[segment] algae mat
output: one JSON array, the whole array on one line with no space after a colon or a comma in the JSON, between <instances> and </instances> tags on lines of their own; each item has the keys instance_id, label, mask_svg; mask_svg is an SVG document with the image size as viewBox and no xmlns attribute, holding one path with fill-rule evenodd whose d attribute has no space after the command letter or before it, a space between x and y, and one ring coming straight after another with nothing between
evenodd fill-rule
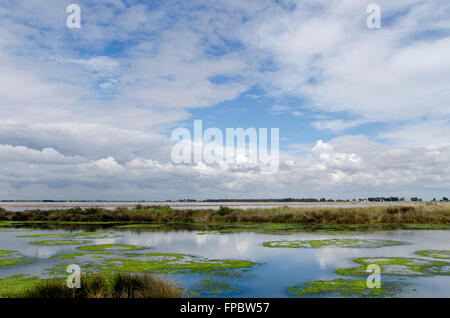
<instances>
[{"instance_id":1,"label":"algae mat","mask_svg":"<svg viewBox=\"0 0 450 318\"><path fill-rule=\"evenodd\" d=\"M370 239L324 239L322 240L311 240L289 241L272 241L264 242L262 246L273 248L308 248L331 247L359 248L375 248L402 245L407 244L399 241L384 240Z\"/></svg>"}]
</instances>

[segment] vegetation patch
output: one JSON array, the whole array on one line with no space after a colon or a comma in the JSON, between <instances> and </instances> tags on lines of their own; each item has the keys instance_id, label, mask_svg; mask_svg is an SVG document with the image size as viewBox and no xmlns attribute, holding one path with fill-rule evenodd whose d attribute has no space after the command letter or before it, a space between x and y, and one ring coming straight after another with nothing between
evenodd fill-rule
<instances>
[{"instance_id":1,"label":"vegetation patch","mask_svg":"<svg viewBox=\"0 0 450 318\"><path fill-rule=\"evenodd\" d=\"M338 269L335 271L337 274L355 276L367 276L368 274L366 271L368 265L373 264L380 266L382 275L395 275L416 276L439 275L450 275L450 265L448 262L427 260L423 259L394 257L366 257L364 258L359 258L354 260L355 263L360 264L360 267L345 269Z\"/></svg>"},{"instance_id":2,"label":"vegetation patch","mask_svg":"<svg viewBox=\"0 0 450 318\"><path fill-rule=\"evenodd\" d=\"M234 293L240 292L240 289L236 287L229 284L222 280L205 279L201 281L199 286L190 289L187 293L191 296L211 297L218 297L219 295L224 296L229 296Z\"/></svg>"},{"instance_id":3,"label":"vegetation patch","mask_svg":"<svg viewBox=\"0 0 450 318\"><path fill-rule=\"evenodd\" d=\"M440 259L450 259L450 250L423 250L421 251L417 251L416 254L423 256Z\"/></svg>"},{"instance_id":4,"label":"vegetation patch","mask_svg":"<svg viewBox=\"0 0 450 318\"><path fill-rule=\"evenodd\" d=\"M112 244L102 244L98 245L88 245L79 247L77 248L82 250L89 251L101 251L99 252L106 251L124 251L137 250L148 249L148 247L140 247L132 245Z\"/></svg>"},{"instance_id":5,"label":"vegetation patch","mask_svg":"<svg viewBox=\"0 0 450 318\"><path fill-rule=\"evenodd\" d=\"M83 253L72 253L55 255L49 258L52 259L59 259L64 260L68 259L73 260L80 260L84 258L87 259L91 258L102 259L108 256L113 255L112 253L101 253L103 252L97 253L92 253L87 252Z\"/></svg>"},{"instance_id":6,"label":"vegetation patch","mask_svg":"<svg viewBox=\"0 0 450 318\"><path fill-rule=\"evenodd\" d=\"M60 240L46 240L29 242L29 243L34 245L51 246L70 245L78 245L86 243L81 241L75 240L66 240L62 239Z\"/></svg>"},{"instance_id":7,"label":"vegetation patch","mask_svg":"<svg viewBox=\"0 0 450 318\"><path fill-rule=\"evenodd\" d=\"M96 265L99 270L103 270L115 272L130 272L170 274L187 273L198 273L215 275L230 276L234 270L248 270L256 263L245 260L214 260L196 256L184 254L168 253L144 253L140 254L126 254L127 258L113 258Z\"/></svg>"},{"instance_id":8,"label":"vegetation patch","mask_svg":"<svg viewBox=\"0 0 450 318\"><path fill-rule=\"evenodd\" d=\"M0 298L12 297L17 294L20 293L29 288L32 288L36 283L41 280L37 277L25 277L19 274L19 275L10 276L4 279L0 279Z\"/></svg>"},{"instance_id":9,"label":"vegetation patch","mask_svg":"<svg viewBox=\"0 0 450 318\"><path fill-rule=\"evenodd\" d=\"M307 248L330 247L360 248L374 248L391 246L400 245L406 244L407 243L396 241L385 240L369 239L325 239L323 240L311 240L289 241L270 241L262 243L265 247L278 248Z\"/></svg>"},{"instance_id":10,"label":"vegetation patch","mask_svg":"<svg viewBox=\"0 0 450 318\"><path fill-rule=\"evenodd\" d=\"M6 268L17 265L24 264L28 264L33 263L33 261L25 258L23 255L18 252L14 251L6 250L0 250L0 268Z\"/></svg>"},{"instance_id":11,"label":"vegetation patch","mask_svg":"<svg viewBox=\"0 0 450 318\"><path fill-rule=\"evenodd\" d=\"M342 279L333 279L335 280L309 282L298 286L294 286L286 288L286 294L297 297L300 296L332 296L355 297L391 297L400 291L400 287L398 283L392 282L382 282L380 288L368 288L366 280Z\"/></svg>"},{"instance_id":12,"label":"vegetation patch","mask_svg":"<svg viewBox=\"0 0 450 318\"><path fill-rule=\"evenodd\" d=\"M75 233L65 233L43 234L39 234L21 235L16 237L23 238L29 238L50 237L61 237L65 238L82 239L93 239L112 238L117 237L117 236L111 233L103 232L79 232Z\"/></svg>"}]
</instances>

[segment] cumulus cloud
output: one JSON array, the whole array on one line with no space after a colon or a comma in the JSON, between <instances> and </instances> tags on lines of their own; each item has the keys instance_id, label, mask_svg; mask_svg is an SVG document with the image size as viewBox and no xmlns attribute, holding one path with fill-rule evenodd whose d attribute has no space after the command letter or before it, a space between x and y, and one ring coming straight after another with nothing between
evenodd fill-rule
<instances>
[{"instance_id":1,"label":"cumulus cloud","mask_svg":"<svg viewBox=\"0 0 450 318\"><path fill-rule=\"evenodd\" d=\"M449 28L450 4L444 0L422 1L418 0L378 1L382 9L383 29L369 30L365 25L367 1L322 0L278 1L171 1L152 6L140 1L81 0L83 22L80 31L65 28L65 2L42 0L29 1L19 0L0 3L0 195L4 198L174 199L185 197L258 197L305 196L354 197L369 195L448 195L449 155L450 45ZM181 165L172 164L170 156L173 143L169 138L170 131L189 118L194 109L215 106L221 102L234 100L255 86L262 89L262 97L280 99L269 107L270 121L287 114L299 120L316 113L310 124L317 132L314 142L290 140L292 153L281 151L279 172L272 175L262 175L260 170L242 157L230 163ZM345 135L346 131L372 123L385 126L372 135ZM290 98L302 99L298 106L284 102Z\"/></svg>"}]
</instances>

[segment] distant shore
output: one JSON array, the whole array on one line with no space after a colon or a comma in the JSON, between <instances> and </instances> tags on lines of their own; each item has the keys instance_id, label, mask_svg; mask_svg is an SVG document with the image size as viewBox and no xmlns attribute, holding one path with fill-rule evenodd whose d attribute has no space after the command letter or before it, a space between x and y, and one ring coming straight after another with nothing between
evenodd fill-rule
<instances>
[{"instance_id":1,"label":"distant shore","mask_svg":"<svg viewBox=\"0 0 450 318\"><path fill-rule=\"evenodd\" d=\"M112 208L121 207L132 208L136 206L152 207L155 206L168 206L172 208L177 208L184 207L188 208L193 207L218 207L222 206L233 207L283 207L285 206L294 208L325 207L347 207L394 206L420 206L425 205L429 202L419 201L378 202L356 201L322 202L260 202L256 201L252 202L199 202L189 202L145 201L97 201L93 202L77 201L57 201L53 202L35 201L17 201L13 202L0 202L0 207L7 209L8 207L21 208L72 208L76 207L87 208L91 208L95 207L102 208ZM442 205L450 205L450 202L444 202L433 202L433 204Z\"/></svg>"},{"instance_id":2,"label":"distant shore","mask_svg":"<svg viewBox=\"0 0 450 318\"><path fill-rule=\"evenodd\" d=\"M169 206L149 206L139 205L129 208L123 206L110 209L103 207L86 207L78 206L65 209L53 206L52 210L41 210L37 208L32 210L17 212L0 209L0 221L19 222L108 222L131 223L210 223L287 223L310 224L378 224L386 223L425 224L445 224L450 223L450 203L402 204L394 204L384 205L371 203L370 205L360 206L351 206L347 205L338 207L322 206L316 205L312 207L288 207L286 204L270 208L266 207L258 208L244 209L227 206L221 206L216 209L197 209L193 208L175 209Z\"/></svg>"}]
</instances>

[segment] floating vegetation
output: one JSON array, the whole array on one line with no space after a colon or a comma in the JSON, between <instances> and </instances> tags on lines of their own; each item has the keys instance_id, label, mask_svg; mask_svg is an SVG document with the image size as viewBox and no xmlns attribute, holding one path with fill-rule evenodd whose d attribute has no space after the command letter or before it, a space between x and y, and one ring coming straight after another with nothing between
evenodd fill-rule
<instances>
[{"instance_id":1,"label":"floating vegetation","mask_svg":"<svg viewBox=\"0 0 450 318\"><path fill-rule=\"evenodd\" d=\"M65 240L61 239L63 240L51 240L33 241L28 243L35 245L50 246L70 245L78 245L86 243L81 241L75 240Z\"/></svg>"},{"instance_id":2,"label":"floating vegetation","mask_svg":"<svg viewBox=\"0 0 450 318\"><path fill-rule=\"evenodd\" d=\"M421 251L417 251L416 254L423 256L440 259L450 259L450 250L423 250Z\"/></svg>"},{"instance_id":3,"label":"floating vegetation","mask_svg":"<svg viewBox=\"0 0 450 318\"><path fill-rule=\"evenodd\" d=\"M50 257L50 259L59 259L63 260L67 259L74 260L78 260L79 258L83 258L88 260L90 258L102 259L108 256L109 255L114 255L111 253L92 253L87 252L83 253L77 253L61 254Z\"/></svg>"},{"instance_id":4,"label":"floating vegetation","mask_svg":"<svg viewBox=\"0 0 450 318\"><path fill-rule=\"evenodd\" d=\"M219 295L224 296L228 296L231 294L239 292L240 290L239 288L231 285L222 280L205 279L201 281L199 286L191 288L188 292L189 296L214 297L218 297Z\"/></svg>"},{"instance_id":5,"label":"floating vegetation","mask_svg":"<svg viewBox=\"0 0 450 318\"><path fill-rule=\"evenodd\" d=\"M159 228L164 226L168 226L166 224L156 223L139 223L137 224L131 224L115 226L115 228Z\"/></svg>"},{"instance_id":6,"label":"floating vegetation","mask_svg":"<svg viewBox=\"0 0 450 318\"><path fill-rule=\"evenodd\" d=\"M140 247L132 245L112 244L101 244L99 245L88 245L79 247L77 248L82 250L89 251L124 251L137 250L148 249L148 247Z\"/></svg>"},{"instance_id":7,"label":"floating vegetation","mask_svg":"<svg viewBox=\"0 0 450 318\"><path fill-rule=\"evenodd\" d=\"M23 238L29 238L50 237L61 237L65 238L82 239L92 239L113 238L118 236L114 234L106 232L79 232L75 233L60 233L44 234L40 234L20 235L16 237Z\"/></svg>"},{"instance_id":8,"label":"floating vegetation","mask_svg":"<svg viewBox=\"0 0 450 318\"><path fill-rule=\"evenodd\" d=\"M223 234L223 232L217 231L210 231L206 232L198 232L195 234L200 235L214 235Z\"/></svg>"},{"instance_id":9,"label":"floating vegetation","mask_svg":"<svg viewBox=\"0 0 450 318\"><path fill-rule=\"evenodd\" d=\"M265 247L278 248L307 248L330 247L335 247L358 248L373 248L393 246L406 244L407 243L396 241L387 240L367 239L325 239L323 240L311 240L289 241L270 241L262 243Z\"/></svg>"},{"instance_id":10,"label":"floating vegetation","mask_svg":"<svg viewBox=\"0 0 450 318\"><path fill-rule=\"evenodd\" d=\"M337 231L325 230L318 230L314 232L314 233L326 235L354 235L361 234L361 233L354 231L341 231L335 230Z\"/></svg>"},{"instance_id":11,"label":"floating vegetation","mask_svg":"<svg viewBox=\"0 0 450 318\"><path fill-rule=\"evenodd\" d=\"M95 266L100 270L116 272L142 272L165 274L192 273L197 273L226 276L234 276L233 270L249 270L255 263L250 261L242 260L213 260L201 257L186 254L166 253L144 253L140 254L126 254L124 258L112 258Z\"/></svg>"},{"instance_id":12,"label":"floating vegetation","mask_svg":"<svg viewBox=\"0 0 450 318\"><path fill-rule=\"evenodd\" d=\"M450 263L442 261L436 261L412 258L390 257L367 257L363 258L358 258L353 261L362 266L346 269L338 269L335 271L337 274L355 276L366 276L368 275L366 271L367 266L371 264L376 264L381 267L381 273L384 275L396 275L415 276L438 275L450 275Z\"/></svg>"},{"instance_id":13,"label":"floating vegetation","mask_svg":"<svg viewBox=\"0 0 450 318\"><path fill-rule=\"evenodd\" d=\"M33 261L25 258L23 255L18 252L9 250L0 250L0 268L7 268L16 265L33 263Z\"/></svg>"},{"instance_id":14,"label":"floating vegetation","mask_svg":"<svg viewBox=\"0 0 450 318\"><path fill-rule=\"evenodd\" d=\"M297 297L300 296L332 296L355 297L389 297L393 296L400 291L399 283L393 282L381 282L381 288L368 288L366 280L342 279L333 279L335 280L309 282L298 286L294 286L286 288L286 294Z\"/></svg>"}]
</instances>

